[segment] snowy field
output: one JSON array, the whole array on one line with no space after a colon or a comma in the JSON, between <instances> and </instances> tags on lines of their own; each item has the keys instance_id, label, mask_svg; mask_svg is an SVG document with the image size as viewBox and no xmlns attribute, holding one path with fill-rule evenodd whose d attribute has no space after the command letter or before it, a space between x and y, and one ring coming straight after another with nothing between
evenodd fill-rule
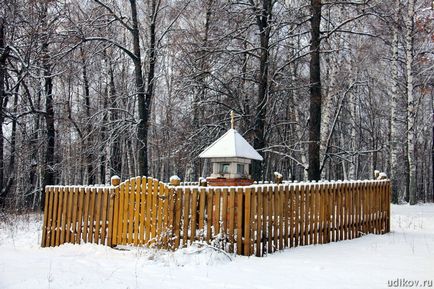
<instances>
[{"instance_id":1,"label":"snowy field","mask_svg":"<svg viewBox=\"0 0 434 289\"><path fill-rule=\"evenodd\" d=\"M259 288L263 289L278 288L373 288L406 287L433 287L434 273L434 205L392 206L392 233L385 235L368 235L357 239L322 245L314 245L288 249L263 258L228 256L208 248L193 247L175 252L167 252L136 248L117 250L102 246L88 244L82 245L65 245L55 248L40 248L41 215L31 215L14 218L2 216L0 224L0 289L73 288L152 288L201 288Z\"/></svg>"}]
</instances>

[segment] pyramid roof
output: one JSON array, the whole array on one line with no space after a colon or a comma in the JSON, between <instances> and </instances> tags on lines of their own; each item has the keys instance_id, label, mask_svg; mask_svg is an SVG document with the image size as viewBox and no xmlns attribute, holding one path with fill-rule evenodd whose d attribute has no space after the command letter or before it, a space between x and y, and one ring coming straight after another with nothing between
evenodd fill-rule
<instances>
[{"instance_id":1,"label":"pyramid roof","mask_svg":"<svg viewBox=\"0 0 434 289\"><path fill-rule=\"evenodd\" d=\"M199 156L201 158L230 158L234 157L258 160L262 161L263 157L234 129L229 129L226 133L205 149Z\"/></svg>"}]
</instances>

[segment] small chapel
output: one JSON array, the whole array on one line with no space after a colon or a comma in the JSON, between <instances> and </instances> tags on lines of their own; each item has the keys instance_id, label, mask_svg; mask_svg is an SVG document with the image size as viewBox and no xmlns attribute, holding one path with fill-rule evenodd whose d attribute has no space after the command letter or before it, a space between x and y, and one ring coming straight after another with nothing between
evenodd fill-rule
<instances>
[{"instance_id":1,"label":"small chapel","mask_svg":"<svg viewBox=\"0 0 434 289\"><path fill-rule=\"evenodd\" d=\"M231 128L224 134L202 152L199 156L199 158L210 159L212 167L212 172L210 176L206 178L207 182L209 186L247 186L253 184L253 180L250 174L250 167L252 160L262 161L263 157L254 149L238 131L234 129L234 114L232 110L231 115Z\"/></svg>"}]
</instances>

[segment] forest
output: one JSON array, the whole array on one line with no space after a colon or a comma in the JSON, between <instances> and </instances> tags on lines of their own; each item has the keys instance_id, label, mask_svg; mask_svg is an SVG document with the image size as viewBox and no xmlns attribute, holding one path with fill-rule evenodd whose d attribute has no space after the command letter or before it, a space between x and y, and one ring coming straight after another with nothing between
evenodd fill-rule
<instances>
[{"instance_id":1,"label":"forest","mask_svg":"<svg viewBox=\"0 0 434 289\"><path fill-rule=\"evenodd\" d=\"M281 173L285 179L294 181L315 180L372 179L374 170L384 171L393 183L393 203L433 202L434 3L428 0L145 0L0 0L0 207L18 210L40 208L45 185L68 184L108 184L114 174L124 179L140 175L155 177L163 181L176 174L186 181L196 181L207 174L208 164L197 156L230 127L230 110L235 112L236 128L264 158L263 162L255 162L252 167L255 180L272 180L274 171Z\"/></svg>"}]
</instances>

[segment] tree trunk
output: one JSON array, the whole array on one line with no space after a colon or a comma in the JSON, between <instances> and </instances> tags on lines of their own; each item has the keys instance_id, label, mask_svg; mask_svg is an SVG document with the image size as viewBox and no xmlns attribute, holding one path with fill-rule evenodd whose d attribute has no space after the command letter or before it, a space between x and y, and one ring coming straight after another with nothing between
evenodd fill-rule
<instances>
[{"instance_id":1,"label":"tree trunk","mask_svg":"<svg viewBox=\"0 0 434 289\"><path fill-rule=\"evenodd\" d=\"M321 116L321 82L320 75L321 77L320 60L320 33L321 11L321 0L311 0L311 8L312 12L311 23L311 40L310 53L311 57L310 62L310 92L309 123L309 146L308 150L309 156L309 165L308 172L309 180L319 180L321 176L320 175L320 138Z\"/></svg>"},{"instance_id":2,"label":"tree trunk","mask_svg":"<svg viewBox=\"0 0 434 289\"><path fill-rule=\"evenodd\" d=\"M4 156L3 158L4 150L4 142L3 127L4 119L3 110L3 106L6 94L5 93L5 88L6 66L6 60L8 52L5 49L5 20L0 16L0 50L3 54L0 54L0 208L4 207L6 202L6 192L3 187L4 171Z\"/></svg>"},{"instance_id":3,"label":"tree trunk","mask_svg":"<svg viewBox=\"0 0 434 289\"><path fill-rule=\"evenodd\" d=\"M148 122L150 110L150 106L147 100L148 94L145 95L144 81L143 78L141 57L140 44L140 38L137 15L136 0L130 0L132 23L133 51L135 57L133 59L135 84L137 92L139 116L139 122L137 127L138 141L138 158L139 174L143 176L148 175L148 160L147 156L148 152L147 140L148 136Z\"/></svg>"},{"instance_id":4,"label":"tree trunk","mask_svg":"<svg viewBox=\"0 0 434 289\"><path fill-rule=\"evenodd\" d=\"M408 0L408 12L406 24L406 56L407 90L407 143L408 149L407 153L409 168L409 201L411 205L416 204L416 193L417 189L416 180L416 167L415 144L416 140L415 135L415 113L416 115L415 101L413 89L414 84L413 81L413 64L414 56L413 58L414 49L413 45L414 21L414 0Z\"/></svg>"},{"instance_id":5,"label":"tree trunk","mask_svg":"<svg viewBox=\"0 0 434 289\"><path fill-rule=\"evenodd\" d=\"M399 149L398 145L400 141L398 118L398 70L399 66L398 59L398 32L399 10L400 0L396 0L395 26L393 31L392 52L392 66L391 77L392 83L391 94L391 116L390 120L391 124L390 131L390 161L391 169L390 174L392 185L392 202L396 204L398 203L404 194L400 188L399 184L400 182L399 168L400 166L398 158L399 153Z\"/></svg>"},{"instance_id":6,"label":"tree trunk","mask_svg":"<svg viewBox=\"0 0 434 289\"><path fill-rule=\"evenodd\" d=\"M93 163L93 157L94 153L92 150L92 143L93 145L92 136L92 123L90 120L91 115L90 106L90 95L89 82L87 74L87 66L85 60L83 51L81 49L82 65L82 71L84 90L84 98L85 102L84 105L86 116L87 123L86 126L85 140L83 142L83 149L86 156L87 185L88 184L90 185L95 184L95 175Z\"/></svg>"},{"instance_id":7,"label":"tree trunk","mask_svg":"<svg viewBox=\"0 0 434 289\"><path fill-rule=\"evenodd\" d=\"M112 131L112 137L113 139L111 143L110 156L110 175L112 176L116 175L121 177L122 162L121 151L121 135L115 127ZM111 61L109 61L109 78L110 76L109 85L110 100L112 110L110 114L110 119L113 124L119 116L115 109L118 107L117 99L116 90L114 79L114 73Z\"/></svg>"},{"instance_id":8,"label":"tree trunk","mask_svg":"<svg viewBox=\"0 0 434 289\"><path fill-rule=\"evenodd\" d=\"M256 14L256 21L259 29L260 39L260 65L258 87L258 97L254 125L254 140L253 144L255 149L259 151L262 156L265 156L262 151L265 147L265 135L266 107L268 95L269 51L270 29L270 23L272 15L272 0L262 0L262 9L255 9ZM252 168L252 176L254 180L260 180L264 173L264 166L265 158L263 162L253 161Z\"/></svg>"},{"instance_id":9,"label":"tree trunk","mask_svg":"<svg viewBox=\"0 0 434 289\"><path fill-rule=\"evenodd\" d=\"M54 112L53 89L53 81L50 52L49 49L48 25L47 21L48 13L48 4L43 4L42 24L44 31L42 46L42 62L44 82L44 91L46 99L45 108L45 118L47 135L46 136L46 145L44 169L41 197L41 208L44 209L45 193L45 187L48 185L54 185L55 181L55 139Z\"/></svg>"}]
</instances>

